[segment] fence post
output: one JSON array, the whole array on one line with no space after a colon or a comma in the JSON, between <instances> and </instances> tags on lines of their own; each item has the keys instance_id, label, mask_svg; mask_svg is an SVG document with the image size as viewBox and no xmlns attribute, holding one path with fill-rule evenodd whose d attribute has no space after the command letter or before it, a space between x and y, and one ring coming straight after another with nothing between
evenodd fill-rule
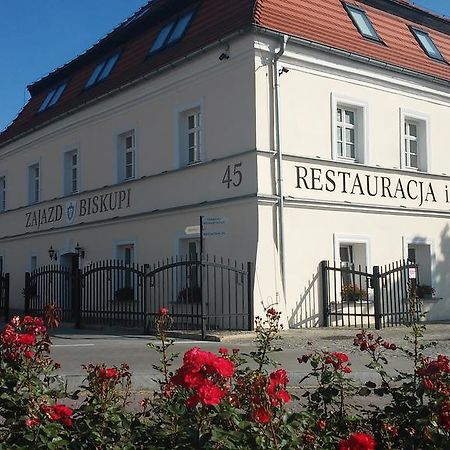
<instances>
[{"instance_id":1,"label":"fence post","mask_svg":"<svg viewBox=\"0 0 450 450\"><path fill-rule=\"evenodd\" d=\"M206 339L207 326L206 307L206 296L204 295L203 286L203 278L205 274L203 261L203 254L201 254L200 257L200 282L201 304L201 334L202 340Z\"/></svg>"},{"instance_id":2,"label":"fence post","mask_svg":"<svg viewBox=\"0 0 450 450\"><path fill-rule=\"evenodd\" d=\"M72 286L73 299L72 297L74 311L75 327L79 329L81 326L81 269L74 267L72 270L72 279L73 287Z\"/></svg>"},{"instance_id":3,"label":"fence post","mask_svg":"<svg viewBox=\"0 0 450 450\"><path fill-rule=\"evenodd\" d=\"M321 270L321 275L322 297L322 321L324 328L329 326L328 314L329 304L329 282L328 265L328 261L323 260L320 264Z\"/></svg>"},{"instance_id":4,"label":"fence post","mask_svg":"<svg viewBox=\"0 0 450 450\"><path fill-rule=\"evenodd\" d=\"M247 264L247 289L248 311L248 330L251 331L254 329L254 307L253 284L253 265L250 261Z\"/></svg>"},{"instance_id":5,"label":"fence post","mask_svg":"<svg viewBox=\"0 0 450 450\"><path fill-rule=\"evenodd\" d=\"M3 286L5 298L4 299L5 304L4 302L5 307L4 312L5 322L7 323L9 322L10 312L9 310L10 306L10 300L9 296L10 292L10 275L8 272L6 275L5 273L3 280L4 286Z\"/></svg>"},{"instance_id":6,"label":"fence post","mask_svg":"<svg viewBox=\"0 0 450 450\"><path fill-rule=\"evenodd\" d=\"M374 307L375 323L375 327L377 330L381 329L381 301L380 278L380 270L379 266L374 266L373 269L372 285L374 293Z\"/></svg>"},{"instance_id":7,"label":"fence post","mask_svg":"<svg viewBox=\"0 0 450 450\"><path fill-rule=\"evenodd\" d=\"M24 311L25 315L30 315L30 273L26 271L25 275L25 279L24 298Z\"/></svg>"}]
</instances>

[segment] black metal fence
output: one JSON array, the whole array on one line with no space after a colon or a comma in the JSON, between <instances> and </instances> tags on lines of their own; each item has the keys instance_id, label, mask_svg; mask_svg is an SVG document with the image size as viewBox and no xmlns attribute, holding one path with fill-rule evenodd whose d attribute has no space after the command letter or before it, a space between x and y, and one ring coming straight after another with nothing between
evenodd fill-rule
<instances>
[{"instance_id":1,"label":"black metal fence","mask_svg":"<svg viewBox=\"0 0 450 450\"><path fill-rule=\"evenodd\" d=\"M8 273L0 273L0 318L4 318L2 319L6 322L10 321L9 320L9 285L10 277Z\"/></svg>"},{"instance_id":2,"label":"black metal fence","mask_svg":"<svg viewBox=\"0 0 450 450\"><path fill-rule=\"evenodd\" d=\"M69 321L74 317L73 300L73 291L75 274L70 268L54 264L43 266L30 273L25 273L25 286L24 290L25 304L25 310L26 314L37 315L42 315L47 305L51 304L58 308L62 320Z\"/></svg>"},{"instance_id":3,"label":"black metal fence","mask_svg":"<svg viewBox=\"0 0 450 450\"><path fill-rule=\"evenodd\" d=\"M67 268L55 265L42 267L25 276L25 309L28 314L42 314L47 304L52 303L61 310L63 320L75 322L77 326L84 324L96 324L131 327L142 327L147 331L152 331L155 326L155 320L161 307L167 307L174 320L174 330L200 330L204 336L207 330L236 330L253 329L253 269L251 263L243 264L206 255L202 261L191 257L176 257L168 259L152 266L148 265L129 264L118 260L108 260L92 263L82 270Z\"/></svg>"},{"instance_id":4,"label":"black metal fence","mask_svg":"<svg viewBox=\"0 0 450 450\"><path fill-rule=\"evenodd\" d=\"M360 266L342 267L335 263L331 265L328 261L321 261L323 326L352 326L362 328L374 327L378 330L382 327L400 325L408 319L409 310L409 282L418 283L418 265L404 260L384 266L374 266L370 272L368 268Z\"/></svg>"}]
</instances>

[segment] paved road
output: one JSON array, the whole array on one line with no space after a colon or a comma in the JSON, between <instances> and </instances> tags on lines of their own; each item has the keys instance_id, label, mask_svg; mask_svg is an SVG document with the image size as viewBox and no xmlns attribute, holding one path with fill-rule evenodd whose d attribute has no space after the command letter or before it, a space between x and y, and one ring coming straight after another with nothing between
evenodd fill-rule
<instances>
[{"instance_id":1,"label":"paved road","mask_svg":"<svg viewBox=\"0 0 450 450\"><path fill-rule=\"evenodd\" d=\"M154 337L119 333L102 334L98 332L86 330L77 331L65 328L52 331L52 357L62 365L60 372L67 380L70 388L74 388L80 384L83 378L82 364L104 362L109 365L118 365L123 362L128 362L133 373L133 390L148 390L157 386L153 380L159 376L151 365L158 363L159 355L145 344L151 341L157 342ZM310 352L315 348L331 351L343 351L349 354L355 379L363 382L373 378L373 373L366 368L367 358L352 345L356 329L309 329L307 330L290 330L283 332L283 340L279 342L284 351L275 354L275 359L289 372L292 386L296 385L306 372L309 366L297 363L297 357ZM216 353L219 347L237 348L246 353L255 347L252 341L254 335L247 333L230 334L224 333L220 336L223 342L204 342L182 339L177 339L173 350L182 354L177 362L179 364L183 353L195 345ZM450 324L445 325L429 325L425 337L426 341L437 341L437 348L430 349L430 354L444 353L450 356ZM402 346L403 336L408 332L405 328L384 329L381 334L388 340ZM397 352L391 352L391 359L396 368L405 370L410 364Z\"/></svg>"}]
</instances>

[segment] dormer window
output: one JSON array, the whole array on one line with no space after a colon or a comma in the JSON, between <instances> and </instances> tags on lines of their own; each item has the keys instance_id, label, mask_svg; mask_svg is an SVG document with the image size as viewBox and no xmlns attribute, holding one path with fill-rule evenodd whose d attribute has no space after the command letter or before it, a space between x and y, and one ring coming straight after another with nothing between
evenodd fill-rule
<instances>
[{"instance_id":1,"label":"dormer window","mask_svg":"<svg viewBox=\"0 0 450 450\"><path fill-rule=\"evenodd\" d=\"M115 54L104 60L96 66L85 86L86 88L94 85L107 78L110 74L120 56L120 52L115 53Z\"/></svg>"},{"instance_id":2,"label":"dormer window","mask_svg":"<svg viewBox=\"0 0 450 450\"><path fill-rule=\"evenodd\" d=\"M430 58L435 59L441 61L445 61L442 55L428 33L422 30L411 27L411 31L421 47L424 51Z\"/></svg>"},{"instance_id":3,"label":"dormer window","mask_svg":"<svg viewBox=\"0 0 450 450\"><path fill-rule=\"evenodd\" d=\"M365 11L354 6L343 4L347 12L355 26L363 37L373 40L381 42L381 39L375 29L367 15Z\"/></svg>"},{"instance_id":4,"label":"dormer window","mask_svg":"<svg viewBox=\"0 0 450 450\"><path fill-rule=\"evenodd\" d=\"M49 92L48 94L41 105L38 111L42 112L49 108L57 103L66 87L67 83L63 83L56 88Z\"/></svg>"},{"instance_id":5,"label":"dormer window","mask_svg":"<svg viewBox=\"0 0 450 450\"><path fill-rule=\"evenodd\" d=\"M152 54L163 49L169 45L174 43L178 41L182 38L188 27L194 15L194 10L191 10L176 18L162 27L162 28L155 39L149 52L151 54Z\"/></svg>"}]
</instances>

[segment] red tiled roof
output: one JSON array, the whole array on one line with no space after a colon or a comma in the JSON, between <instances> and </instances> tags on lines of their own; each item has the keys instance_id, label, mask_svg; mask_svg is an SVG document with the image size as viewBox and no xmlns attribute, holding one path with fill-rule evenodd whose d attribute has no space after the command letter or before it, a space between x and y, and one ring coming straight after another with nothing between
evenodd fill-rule
<instances>
[{"instance_id":1,"label":"red tiled roof","mask_svg":"<svg viewBox=\"0 0 450 450\"><path fill-rule=\"evenodd\" d=\"M280 30L291 35L371 58L445 80L450 81L450 65L430 59L420 47L410 30L409 25L418 25L411 21L380 10L368 5L361 1L349 0L347 3L365 10L384 44L374 42L362 36L355 27L340 0L316 0L312 2L308 0L258 0L261 5L258 23L263 27L278 31ZM421 29L427 31L446 60L450 62L450 36L420 24Z\"/></svg>"},{"instance_id":2,"label":"red tiled roof","mask_svg":"<svg viewBox=\"0 0 450 450\"><path fill-rule=\"evenodd\" d=\"M384 43L373 42L361 36L339 0L154 0L136 14L146 13L134 21L126 21L79 57L30 86L31 99L13 122L0 136L0 145L96 98L118 88L235 32L247 29L253 25L353 53L450 82L450 66L446 63L435 61L428 57L418 44L408 27L413 24L428 32L446 60L450 62L450 22L446 19L429 13L412 5L406 0L347 0L352 4L364 9ZM149 48L164 23L176 14L188 9L197 4L197 10L193 20L182 40L170 48L148 57ZM83 88L96 65L118 49L122 50L121 56L109 77L104 81L88 89ZM48 92L64 81L68 81L67 88L55 106L39 114L38 110ZM372 5L383 4L390 7L382 11ZM398 8L397 14L393 14L392 7ZM419 18L421 23L414 22Z\"/></svg>"}]
</instances>

